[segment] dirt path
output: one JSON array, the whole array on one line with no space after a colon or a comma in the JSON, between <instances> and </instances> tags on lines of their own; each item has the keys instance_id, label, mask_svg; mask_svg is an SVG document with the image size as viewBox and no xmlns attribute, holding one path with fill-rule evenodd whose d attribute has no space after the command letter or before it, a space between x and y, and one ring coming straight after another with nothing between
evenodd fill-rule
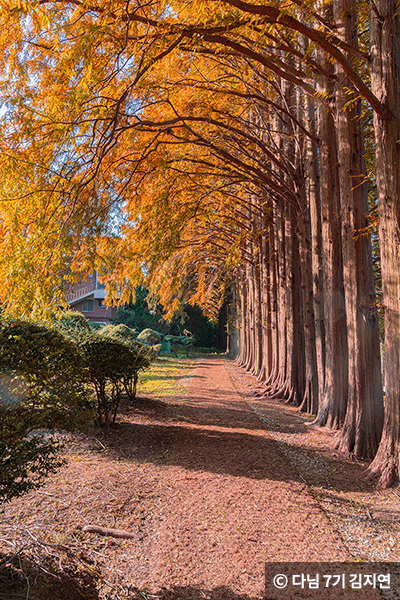
<instances>
[{"instance_id":1,"label":"dirt path","mask_svg":"<svg viewBox=\"0 0 400 600\"><path fill-rule=\"evenodd\" d=\"M63 545L77 553L85 551L102 572L102 598L162 598L166 600L251 600L263 597L264 561L344 561L350 558L349 547L327 513L306 477L318 477L318 464L304 469L304 454L294 458L290 440L280 437L273 418L278 408L283 416L283 435L298 434L302 419L288 409L255 400L253 394L236 391L252 380L242 379L233 366L222 359L201 359L190 380L186 397L179 399L142 399L134 410L126 412L117 427L93 441L93 447L76 445L72 449L69 464L50 480L46 487L7 506L2 521L2 538L34 536L44 544ZM114 541L80 531L87 524L122 528L135 533L135 539ZM142 596L130 596L129 586L142 591ZM63 600L77 599L64 594ZM123 586L127 596L120 595Z\"/></svg>"},{"instance_id":2,"label":"dirt path","mask_svg":"<svg viewBox=\"0 0 400 600\"><path fill-rule=\"evenodd\" d=\"M247 407L233 385L223 361L202 360L192 377L186 399L176 411L178 422L164 427L162 434L165 469L161 477L168 486L168 503L147 542L146 563L140 578L155 585L171 583L182 586L197 586L208 589L225 587L237 593L261 596L263 588L263 570L265 560L278 561L345 560L348 554L339 538L307 492L305 486L275 442L262 428L260 421Z\"/></svg>"}]
</instances>

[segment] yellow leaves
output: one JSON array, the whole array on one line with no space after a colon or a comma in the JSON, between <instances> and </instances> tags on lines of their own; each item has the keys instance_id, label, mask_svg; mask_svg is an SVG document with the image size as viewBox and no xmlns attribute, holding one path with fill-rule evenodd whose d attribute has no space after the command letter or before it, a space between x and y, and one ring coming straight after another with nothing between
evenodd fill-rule
<instances>
[{"instance_id":1,"label":"yellow leaves","mask_svg":"<svg viewBox=\"0 0 400 600\"><path fill-rule=\"evenodd\" d=\"M48 14L45 10L41 9L36 2L32 5L31 1L23 3L29 6L25 10L29 13L32 19L32 23L36 26L37 31L50 29L52 25L51 20Z\"/></svg>"},{"instance_id":2,"label":"yellow leaves","mask_svg":"<svg viewBox=\"0 0 400 600\"><path fill-rule=\"evenodd\" d=\"M10 2L4 3L2 1L2 5L7 5L8 9L11 11L19 11L30 12L31 6L32 6L32 2L27 1L23 0L11 0Z\"/></svg>"},{"instance_id":3,"label":"yellow leaves","mask_svg":"<svg viewBox=\"0 0 400 600\"><path fill-rule=\"evenodd\" d=\"M343 87L345 93L349 98L349 99L343 106L341 110L342 111L351 110L352 107L356 104L362 99L361 95L357 94L353 88Z\"/></svg>"},{"instance_id":4,"label":"yellow leaves","mask_svg":"<svg viewBox=\"0 0 400 600\"><path fill-rule=\"evenodd\" d=\"M17 311L45 311L62 303L62 276L70 280L96 267L104 277L111 302L128 300L133 288L145 279L173 313L182 301L197 302L215 314L226 279L246 253L246 244L254 235L246 224L246 204L254 173L264 152L257 143L265 143L261 127L249 141L248 132L251 112L259 108L251 93L274 97L276 76L261 64L255 68L236 50L207 35L211 32L226 35L233 41L264 52L266 36L278 36L283 29L220 1L203 0L139 3L122 0L83 0L79 4L52 0L40 5L36 2L1 3L11 17L4 32L0 32L0 44L7 49L13 72L6 83L6 65L2 65L4 95L16 102L3 124L3 147L13 158L10 169L0 181L1 239L0 279L4 282L3 294ZM282 15L300 10L293 3L281 3ZM297 35L291 36L289 42L297 47ZM268 162L263 155L262 169L268 169ZM273 52L280 39L267 50ZM113 212L116 205L120 209L116 218Z\"/></svg>"},{"instance_id":5,"label":"yellow leaves","mask_svg":"<svg viewBox=\"0 0 400 600\"><path fill-rule=\"evenodd\" d=\"M0 4L3 14L11 16L14 15L29 15L30 19L30 27L36 26L36 30L45 30L51 28L51 20L48 14L44 8L42 8L37 0L5 0L7 1L2 0Z\"/></svg>"}]
</instances>

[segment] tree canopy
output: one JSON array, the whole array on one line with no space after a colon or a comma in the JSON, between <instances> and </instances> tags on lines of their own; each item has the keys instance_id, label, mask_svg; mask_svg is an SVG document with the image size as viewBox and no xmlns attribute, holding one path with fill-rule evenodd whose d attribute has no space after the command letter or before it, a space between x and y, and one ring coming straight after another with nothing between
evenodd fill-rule
<instances>
[{"instance_id":1,"label":"tree canopy","mask_svg":"<svg viewBox=\"0 0 400 600\"><path fill-rule=\"evenodd\" d=\"M1 93L4 106L0 154L1 298L10 312L43 315L65 303L64 287L95 267L105 276L109 301L125 302L144 281L156 301L164 305L170 318L182 304L197 304L215 318L226 305L232 346L242 364L257 374L266 394L293 403L316 417L316 423L337 429L337 448L364 458L376 457L371 469L385 486L398 478L400 391L400 289L398 141L400 137L399 108L399 16L393 0L381 0L372 6L350 0L251 3L240 0L204 0L138 3L124 0L30 0L1 3ZM385 323L385 415L380 363L379 328L371 249L366 156L378 210L382 295Z\"/></svg>"}]
</instances>

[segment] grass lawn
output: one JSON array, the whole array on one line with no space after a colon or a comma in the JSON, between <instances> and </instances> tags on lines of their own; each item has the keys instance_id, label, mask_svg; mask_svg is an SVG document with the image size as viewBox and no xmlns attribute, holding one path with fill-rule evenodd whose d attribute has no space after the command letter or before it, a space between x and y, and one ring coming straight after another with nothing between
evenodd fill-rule
<instances>
[{"instance_id":1,"label":"grass lawn","mask_svg":"<svg viewBox=\"0 0 400 600\"><path fill-rule=\"evenodd\" d=\"M139 396L163 396L180 395L184 393L187 387L188 379L194 371L196 364L196 358L183 356L178 358L167 356L160 356L153 362L148 370L140 373L137 392Z\"/></svg>"},{"instance_id":2,"label":"grass lawn","mask_svg":"<svg viewBox=\"0 0 400 600\"><path fill-rule=\"evenodd\" d=\"M140 373L138 385L138 395L143 397L148 396L170 396L175 395L180 396L186 392L188 381L194 370L198 360L205 356L204 349L197 351L196 348L191 350L191 356L187 356L183 350L178 353L178 357L174 357L170 355L161 355L152 363L149 369ZM218 357L221 353L210 350L210 354L207 354L208 358L212 356ZM227 354L223 353L224 357Z\"/></svg>"}]
</instances>

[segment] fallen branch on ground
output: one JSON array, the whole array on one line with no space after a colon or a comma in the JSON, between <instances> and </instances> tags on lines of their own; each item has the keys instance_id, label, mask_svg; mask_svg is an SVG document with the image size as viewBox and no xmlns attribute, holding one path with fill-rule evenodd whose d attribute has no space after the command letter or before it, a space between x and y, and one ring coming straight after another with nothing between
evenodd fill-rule
<instances>
[{"instance_id":1,"label":"fallen branch on ground","mask_svg":"<svg viewBox=\"0 0 400 600\"><path fill-rule=\"evenodd\" d=\"M82 531L90 533L96 533L100 535L112 537L117 538L123 538L130 539L136 537L135 534L126 531L121 529L115 529L96 526L87 525L82 528Z\"/></svg>"}]
</instances>

